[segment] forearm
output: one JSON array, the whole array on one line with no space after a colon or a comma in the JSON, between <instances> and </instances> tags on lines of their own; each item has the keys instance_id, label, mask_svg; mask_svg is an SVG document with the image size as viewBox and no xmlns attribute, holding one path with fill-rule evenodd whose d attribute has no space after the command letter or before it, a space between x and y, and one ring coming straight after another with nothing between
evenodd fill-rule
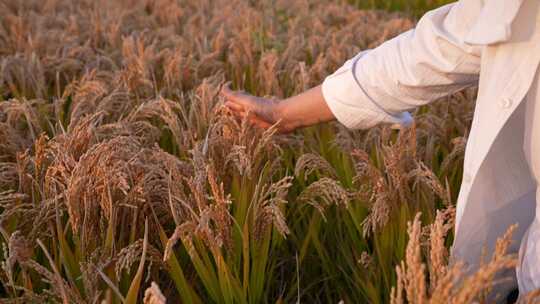
<instances>
[{"instance_id":1,"label":"forearm","mask_svg":"<svg viewBox=\"0 0 540 304\"><path fill-rule=\"evenodd\" d=\"M328 106L322 94L321 86L319 85L300 94L286 99L282 101L278 104L277 117L283 129L292 130L299 128L311 126L320 123L335 120L335 117Z\"/></svg>"},{"instance_id":2,"label":"forearm","mask_svg":"<svg viewBox=\"0 0 540 304\"><path fill-rule=\"evenodd\" d=\"M411 123L412 119L408 111L465 88L477 84L480 70L482 46L468 44L464 42L475 14L471 4L475 0L446 5L428 13L422 18L415 29L404 33L384 43L379 47L360 53L354 58L348 61L337 71L325 79L322 86L325 100L340 123L351 129L367 129L382 123L405 126ZM466 20L462 20L461 16L470 16Z\"/></svg>"},{"instance_id":3,"label":"forearm","mask_svg":"<svg viewBox=\"0 0 540 304\"><path fill-rule=\"evenodd\" d=\"M254 96L241 92L233 92L225 86L222 93L226 100L225 105L240 117L245 117L256 126L266 129L279 122L277 127L279 132L289 132L299 128L336 119L350 129L366 129L382 123L404 126L412 123L412 118L407 111L468 86L475 84L478 80L482 47L464 42L474 16L474 10L477 6L474 0L467 0L442 7L427 14L420 21L414 31L407 32L374 49L361 52L324 80L323 84L291 98L279 101ZM462 15L469 15L468 22L462 22Z\"/></svg>"}]
</instances>

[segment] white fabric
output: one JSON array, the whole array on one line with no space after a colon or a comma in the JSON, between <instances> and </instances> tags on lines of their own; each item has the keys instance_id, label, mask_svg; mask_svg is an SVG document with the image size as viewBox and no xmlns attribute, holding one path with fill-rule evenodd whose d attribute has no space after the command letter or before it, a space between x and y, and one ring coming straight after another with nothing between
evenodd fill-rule
<instances>
[{"instance_id":1,"label":"white fabric","mask_svg":"<svg viewBox=\"0 0 540 304\"><path fill-rule=\"evenodd\" d=\"M502 235L512 223L519 223L511 250L517 252L522 238L530 225L529 244L540 240L540 224L531 226L535 212L536 184L524 153L525 111L517 110L531 88L540 60L539 0L462 0L427 13L413 30L406 32L374 49L360 54L349 61L335 73L326 78L322 85L323 96L338 120L349 128L368 128L378 123L411 123L406 111L467 87L478 85L479 89L475 113L465 153L464 174L457 205L456 234L452 250L452 259L465 261L473 272L477 267L484 247L490 252L494 249L496 239ZM536 256L524 260L540 269L540 262ZM509 284L495 290L502 293L513 286ZM536 282L540 282L540 271L533 273Z\"/></svg>"},{"instance_id":2,"label":"white fabric","mask_svg":"<svg viewBox=\"0 0 540 304\"><path fill-rule=\"evenodd\" d=\"M520 252L520 262L517 268L517 275L520 288L524 293L532 291L540 286L540 264L538 261L540 257L540 225L540 191L540 90L540 73L537 71L535 80L525 99L524 104L519 107L525 112L524 127L525 125L524 142L524 151L526 160L537 183L536 210L536 216L528 231L522 241Z\"/></svg>"}]
</instances>

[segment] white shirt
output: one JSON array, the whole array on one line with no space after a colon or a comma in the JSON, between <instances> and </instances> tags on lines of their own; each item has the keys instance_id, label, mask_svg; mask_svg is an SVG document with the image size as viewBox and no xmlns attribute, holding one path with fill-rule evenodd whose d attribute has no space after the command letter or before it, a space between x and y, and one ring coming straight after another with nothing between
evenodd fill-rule
<instances>
[{"instance_id":1,"label":"white shirt","mask_svg":"<svg viewBox=\"0 0 540 304\"><path fill-rule=\"evenodd\" d=\"M537 184L536 207L536 216L528 231L523 239L520 254L520 262L517 269L517 274L520 290L524 293L530 292L540 287L540 241L540 208L540 90L540 73L537 72L534 82L525 99L524 103L517 111L524 111L524 126L525 130L524 135L524 150L525 157Z\"/></svg>"},{"instance_id":2,"label":"white shirt","mask_svg":"<svg viewBox=\"0 0 540 304\"><path fill-rule=\"evenodd\" d=\"M463 179L457 204L456 231L452 252L452 259L465 261L472 272L478 267L484 246L490 251L494 249L496 239L502 235L511 224L519 223L511 250L517 252L522 238L530 225L528 243L540 243L540 226L531 225L535 216L537 183L533 177L524 150L531 156L537 147L538 128L528 127L529 132L525 134L525 111L517 110L527 95L536 96L533 83L540 60L540 0L462 0L427 13L420 21L415 29L404 33L374 49L360 53L324 81L322 87L324 97L337 119L349 128L368 128L379 123L408 124L413 119L406 111L470 86L479 86L474 117L465 154ZM535 251L527 247L524 254L527 267L532 265L540 269L540 262ZM532 285L540 288L540 270L528 274L520 270L517 275L525 275L519 283L534 277ZM530 163L537 168L539 161L529 156ZM501 292L514 287L510 285L496 289ZM525 145L525 137L529 138L535 144ZM520 285L523 293L529 285ZM535 115L529 122L537 124ZM536 256L528 258L529 251Z\"/></svg>"}]
</instances>

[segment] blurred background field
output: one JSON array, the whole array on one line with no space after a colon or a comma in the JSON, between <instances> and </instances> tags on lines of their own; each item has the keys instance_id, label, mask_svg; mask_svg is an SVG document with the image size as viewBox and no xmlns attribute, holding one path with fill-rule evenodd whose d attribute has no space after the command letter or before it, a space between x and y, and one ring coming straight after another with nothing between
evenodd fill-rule
<instances>
[{"instance_id":1,"label":"blurred background field","mask_svg":"<svg viewBox=\"0 0 540 304\"><path fill-rule=\"evenodd\" d=\"M426 12L446 4L453 2L449 0L348 0L350 4L358 8L363 9L378 9L390 11L398 11L406 13L416 19L422 16Z\"/></svg>"},{"instance_id":2,"label":"blurred background field","mask_svg":"<svg viewBox=\"0 0 540 304\"><path fill-rule=\"evenodd\" d=\"M454 95L415 111L415 126L400 131L384 126L365 131L352 131L334 123L308 128L286 136L251 128L245 121L236 121L222 106L219 87L230 80L233 88L259 95L286 97L316 85L358 51L374 47L412 27L424 10L440 5L439 1L374 1L122 0L116 1L6 0L0 1L0 250L0 295L2 303L138 303L251 303L428 303L470 303L481 300L490 289L494 272L514 266L515 257L506 255L504 241L497 255L478 273L465 279L459 265L447 266L448 248L452 243L453 206L459 190L463 153L474 107L474 89Z\"/></svg>"}]
</instances>

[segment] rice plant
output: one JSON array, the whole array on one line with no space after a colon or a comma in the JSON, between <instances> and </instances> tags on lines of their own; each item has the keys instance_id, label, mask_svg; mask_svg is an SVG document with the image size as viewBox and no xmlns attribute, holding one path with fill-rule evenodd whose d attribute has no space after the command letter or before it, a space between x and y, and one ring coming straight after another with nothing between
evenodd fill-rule
<instances>
[{"instance_id":1,"label":"rice plant","mask_svg":"<svg viewBox=\"0 0 540 304\"><path fill-rule=\"evenodd\" d=\"M149 0L50 0L0 1L0 209L0 296L2 303L301 303L468 303L481 300L494 285L493 274L515 264L515 257L506 253L508 235L503 235L495 257L473 275L462 274L459 264L448 264L448 251L452 238L453 209L460 183L463 153L474 108L474 90L459 93L415 112L416 122L410 129L394 130L384 125L368 131L350 131L335 123L312 127L287 135L276 134L276 129L260 130L234 118L224 106L219 91L224 84L256 94L278 98L297 93L317 84L356 52L371 48L414 26L414 20L401 13L361 10L343 1Z\"/></svg>"}]
</instances>

